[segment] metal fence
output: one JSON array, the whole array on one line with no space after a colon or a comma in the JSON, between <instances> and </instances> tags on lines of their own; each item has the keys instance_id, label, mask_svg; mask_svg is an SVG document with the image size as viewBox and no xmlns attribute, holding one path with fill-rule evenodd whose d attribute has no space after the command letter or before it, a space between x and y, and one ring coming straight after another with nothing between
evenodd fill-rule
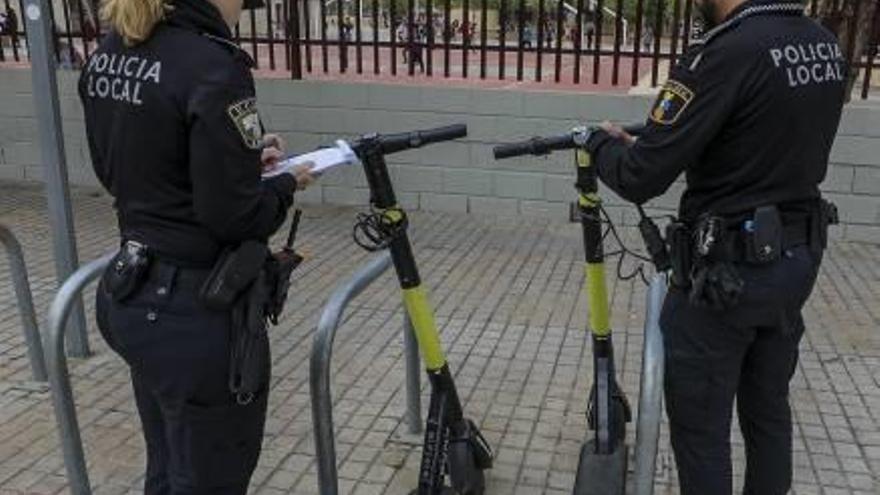
<instances>
[{"instance_id":1,"label":"metal fence","mask_svg":"<svg viewBox=\"0 0 880 495\"><path fill-rule=\"evenodd\" d=\"M234 32L241 46L252 55L260 71L282 73L293 79L333 76L356 79L449 78L490 81L513 81L605 89L654 86L663 80L665 68L687 49L691 39L701 31L692 0L266 0L267 8L246 13ZM99 0L52 0L56 31L55 48L60 65L74 68L82 64L105 30L95 19ZM26 61L26 42L19 16L22 0L0 0L0 11L19 12L7 16L6 28L0 36L0 61ZM877 87L873 75L880 63L880 6L862 57L851 64L858 72L858 90L864 99ZM866 4L880 0L866 0L855 3L856 20ZM815 15L819 0L810 0L807 12Z\"/></svg>"}]
</instances>

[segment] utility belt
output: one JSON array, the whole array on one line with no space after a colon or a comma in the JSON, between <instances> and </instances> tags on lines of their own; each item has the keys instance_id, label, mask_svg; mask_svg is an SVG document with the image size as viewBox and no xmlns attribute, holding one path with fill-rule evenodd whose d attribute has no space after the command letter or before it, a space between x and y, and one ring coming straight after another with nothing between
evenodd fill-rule
<instances>
[{"instance_id":1,"label":"utility belt","mask_svg":"<svg viewBox=\"0 0 880 495\"><path fill-rule=\"evenodd\" d=\"M302 262L302 257L289 249L272 254L265 242L247 241L236 248L225 251L211 270L198 270L194 277L179 277L179 289L196 291L202 304L212 311L231 311L230 364L229 383L231 392L241 404L246 404L253 400L254 395L265 387L268 380L269 362L267 327L269 322L277 325L287 300L292 272ZM123 303L137 292L152 273L159 273L170 264L153 253L146 244L129 240L124 242L119 252L112 260L104 276L104 286L115 302Z\"/></svg>"},{"instance_id":2,"label":"utility belt","mask_svg":"<svg viewBox=\"0 0 880 495\"><path fill-rule=\"evenodd\" d=\"M784 252L798 246L806 245L817 257L827 246L827 226L840 223L836 205L824 200L819 200L810 206L809 212L785 214L775 205L760 207L745 217L724 217L708 214L702 216L693 224L676 221L667 226L666 237L672 264L672 285L687 292L693 304L718 310L733 308L738 302L745 286L735 266L743 264L757 266L772 264L780 260Z\"/></svg>"}]
</instances>

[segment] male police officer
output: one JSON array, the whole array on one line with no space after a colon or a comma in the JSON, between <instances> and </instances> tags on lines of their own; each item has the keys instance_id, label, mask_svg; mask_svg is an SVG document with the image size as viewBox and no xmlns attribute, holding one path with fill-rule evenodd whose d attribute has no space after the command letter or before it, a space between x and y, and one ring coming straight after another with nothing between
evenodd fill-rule
<instances>
[{"instance_id":1,"label":"male police officer","mask_svg":"<svg viewBox=\"0 0 880 495\"><path fill-rule=\"evenodd\" d=\"M830 150L841 116L847 71L835 37L803 14L802 4L780 0L696 0L708 23L706 35L694 44L673 69L651 112L645 134L637 140L608 123L592 134L588 144L602 181L626 199L640 204L665 192L683 170L688 184L681 201L679 222L670 231L676 268L661 320L667 353L666 399L682 494L720 495L731 494L730 428L733 403L736 398L747 458L744 494L781 495L790 489L792 465L792 429L788 395L804 327L801 311L815 281L834 207L821 200L818 187L826 173Z\"/></svg>"}]
</instances>

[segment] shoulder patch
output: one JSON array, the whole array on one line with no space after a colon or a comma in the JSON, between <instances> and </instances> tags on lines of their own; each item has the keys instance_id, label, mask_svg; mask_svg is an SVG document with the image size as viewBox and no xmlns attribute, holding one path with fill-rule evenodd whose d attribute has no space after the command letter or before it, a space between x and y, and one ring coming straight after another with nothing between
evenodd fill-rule
<instances>
[{"instance_id":1,"label":"shoulder patch","mask_svg":"<svg viewBox=\"0 0 880 495\"><path fill-rule=\"evenodd\" d=\"M680 82L670 79L663 87L651 112L650 119L659 124L664 125L671 125L675 123L693 99L694 93L692 90Z\"/></svg>"},{"instance_id":2,"label":"shoulder patch","mask_svg":"<svg viewBox=\"0 0 880 495\"><path fill-rule=\"evenodd\" d=\"M257 108L255 98L249 98L232 104L227 108L227 113L238 131L247 147L251 149L258 150L262 148L263 128Z\"/></svg>"}]
</instances>

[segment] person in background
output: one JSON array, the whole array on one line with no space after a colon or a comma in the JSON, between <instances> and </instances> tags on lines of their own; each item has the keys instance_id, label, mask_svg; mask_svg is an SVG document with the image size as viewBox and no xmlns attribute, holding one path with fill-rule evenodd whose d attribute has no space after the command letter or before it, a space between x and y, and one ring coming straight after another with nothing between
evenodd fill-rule
<instances>
[{"instance_id":1,"label":"person in background","mask_svg":"<svg viewBox=\"0 0 880 495\"><path fill-rule=\"evenodd\" d=\"M586 49L588 50L592 49L596 32L596 25L594 19L593 13L587 13L587 20L585 25L586 43Z\"/></svg>"},{"instance_id":2,"label":"person in background","mask_svg":"<svg viewBox=\"0 0 880 495\"><path fill-rule=\"evenodd\" d=\"M11 5L7 5L5 15L6 15L5 26L5 33L10 37L11 45L14 49L18 49L20 46L20 41L18 32L19 30L19 20L17 12Z\"/></svg>"}]
</instances>

